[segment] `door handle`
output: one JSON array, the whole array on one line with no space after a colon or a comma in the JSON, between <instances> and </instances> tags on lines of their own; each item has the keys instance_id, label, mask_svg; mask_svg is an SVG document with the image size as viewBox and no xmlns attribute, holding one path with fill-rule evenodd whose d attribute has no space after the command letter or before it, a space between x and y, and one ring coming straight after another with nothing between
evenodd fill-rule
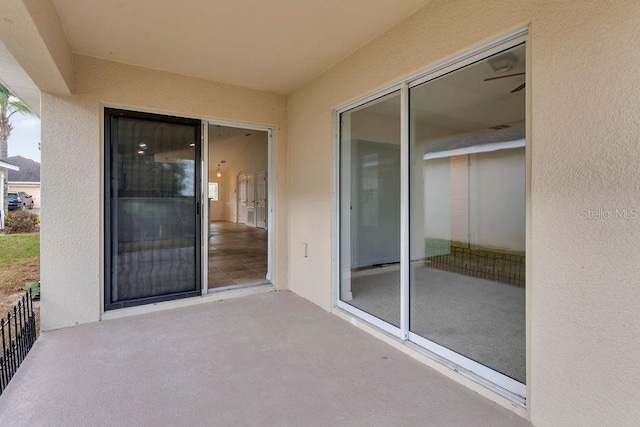
<instances>
[{"instance_id":1,"label":"door handle","mask_svg":"<svg viewBox=\"0 0 640 427\"><path fill-rule=\"evenodd\" d=\"M196 203L196 215L201 215L201 210L200 212L201 207L201 204L198 200Z\"/></svg>"}]
</instances>

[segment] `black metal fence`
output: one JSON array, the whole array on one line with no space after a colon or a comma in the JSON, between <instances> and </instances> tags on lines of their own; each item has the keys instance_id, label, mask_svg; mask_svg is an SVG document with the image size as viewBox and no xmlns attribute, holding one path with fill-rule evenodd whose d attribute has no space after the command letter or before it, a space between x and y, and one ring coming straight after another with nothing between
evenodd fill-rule
<instances>
[{"instance_id":1,"label":"black metal fence","mask_svg":"<svg viewBox=\"0 0 640 427\"><path fill-rule=\"evenodd\" d=\"M0 325L2 344L2 355L0 355L0 395L2 393L33 345L36 339L36 321L33 306L33 296L30 288L22 298L4 318L0 319Z\"/></svg>"},{"instance_id":2,"label":"black metal fence","mask_svg":"<svg viewBox=\"0 0 640 427\"><path fill-rule=\"evenodd\" d=\"M457 273L465 275L509 284L520 287L525 287L525 256L520 254L503 253L486 250L479 250L450 246L448 253L429 257L426 262L426 267Z\"/></svg>"}]
</instances>

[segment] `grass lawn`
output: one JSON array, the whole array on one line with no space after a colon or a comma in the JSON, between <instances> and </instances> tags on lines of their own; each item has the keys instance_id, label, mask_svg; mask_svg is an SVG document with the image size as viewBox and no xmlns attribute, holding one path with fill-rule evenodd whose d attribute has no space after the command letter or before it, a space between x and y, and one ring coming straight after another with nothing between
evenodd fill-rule
<instances>
[{"instance_id":1,"label":"grass lawn","mask_svg":"<svg viewBox=\"0 0 640 427\"><path fill-rule=\"evenodd\" d=\"M30 233L26 234L14 234L8 235L0 234L0 317L6 317L6 314L21 297L26 289L34 283L39 281L40 265L40 246L39 233ZM33 308L37 308L36 303Z\"/></svg>"}]
</instances>

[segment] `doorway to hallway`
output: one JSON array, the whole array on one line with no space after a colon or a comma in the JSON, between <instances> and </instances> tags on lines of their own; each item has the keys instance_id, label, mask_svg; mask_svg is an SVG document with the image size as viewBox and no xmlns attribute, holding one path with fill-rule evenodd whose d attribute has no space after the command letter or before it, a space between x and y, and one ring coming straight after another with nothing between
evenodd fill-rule
<instances>
[{"instance_id":1,"label":"doorway to hallway","mask_svg":"<svg viewBox=\"0 0 640 427\"><path fill-rule=\"evenodd\" d=\"M214 292L230 288L271 284L270 225L270 175L271 131L267 129L256 129L210 123L205 126L204 150L207 169L203 175L207 177L208 199L205 203L207 223L206 247L205 274L206 292Z\"/></svg>"}]
</instances>

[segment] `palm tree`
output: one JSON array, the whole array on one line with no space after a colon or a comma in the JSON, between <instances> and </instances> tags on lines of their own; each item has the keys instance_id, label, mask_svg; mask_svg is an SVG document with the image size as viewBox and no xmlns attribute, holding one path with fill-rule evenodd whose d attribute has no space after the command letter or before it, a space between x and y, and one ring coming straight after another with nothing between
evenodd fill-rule
<instances>
[{"instance_id":1,"label":"palm tree","mask_svg":"<svg viewBox=\"0 0 640 427\"><path fill-rule=\"evenodd\" d=\"M30 116L35 116L35 114L27 105L23 103L10 92L11 91L0 82L0 160L5 160L8 156L8 140L13 128L11 121L14 114ZM7 195L8 189L6 179L4 187L0 189L4 194L4 206L0 206L0 209L7 213Z\"/></svg>"},{"instance_id":2,"label":"palm tree","mask_svg":"<svg viewBox=\"0 0 640 427\"><path fill-rule=\"evenodd\" d=\"M0 82L0 160L5 160L8 156L8 140L13 128L11 122L11 118L16 114L30 116L35 116L35 113L25 104L18 99Z\"/></svg>"}]
</instances>

